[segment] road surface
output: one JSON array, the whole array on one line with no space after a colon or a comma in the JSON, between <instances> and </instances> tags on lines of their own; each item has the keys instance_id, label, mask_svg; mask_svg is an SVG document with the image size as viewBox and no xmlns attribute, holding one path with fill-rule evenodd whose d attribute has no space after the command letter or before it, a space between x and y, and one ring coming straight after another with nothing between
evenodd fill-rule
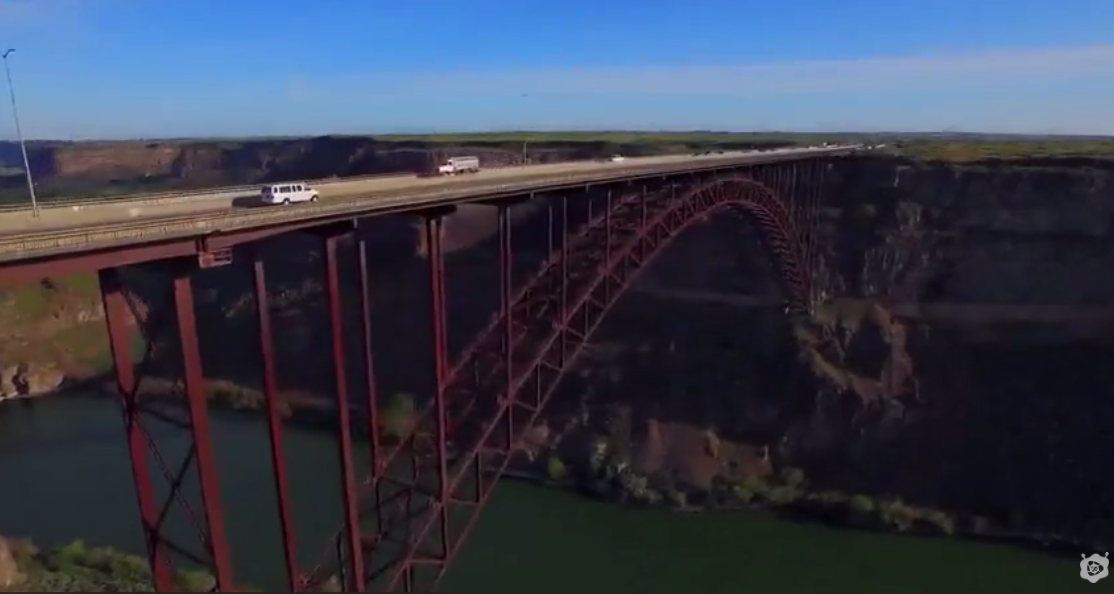
<instances>
[{"instance_id":1,"label":"road surface","mask_svg":"<svg viewBox=\"0 0 1114 594\"><path fill-rule=\"evenodd\" d=\"M30 211L0 213L0 233L74 228L105 223L140 220L173 215L210 213L229 209L254 207L257 192L226 196L206 192L193 195L185 194L169 199L122 201L112 201L99 205L43 208L38 219L31 217ZM676 163L709 161L715 158L738 158L738 153L710 156L673 156L638 158L629 158L622 162L575 162L484 170L477 174L454 177L419 178L414 175L349 181L340 181L320 185L318 189L322 201L359 195L419 188L438 188L565 175Z\"/></svg>"}]
</instances>

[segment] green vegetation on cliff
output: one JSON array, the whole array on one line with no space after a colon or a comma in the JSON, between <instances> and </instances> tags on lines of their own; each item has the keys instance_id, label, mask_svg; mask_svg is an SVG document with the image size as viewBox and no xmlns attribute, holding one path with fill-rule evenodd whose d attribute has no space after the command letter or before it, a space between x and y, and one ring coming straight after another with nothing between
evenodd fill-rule
<instances>
[{"instance_id":1,"label":"green vegetation on cliff","mask_svg":"<svg viewBox=\"0 0 1114 594\"><path fill-rule=\"evenodd\" d=\"M154 590L152 576L146 561L137 556L126 554L107 547L88 547L81 540L43 551L28 542L0 540L5 555L15 562L2 575L4 586L0 586L0 591L27 592L145 592ZM203 570L178 570L174 576L176 586L183 592L208 592L213 584L213 577Z\"/></svg>"},{"instance_id":2,"label":"green vegetation on cliff","mask_svg":"<svg viewBox=\"0 0 1114 594\"><path fill-rule=\"evenodd\" d=\"M899 140L897 150L902 155L919 159L962 163L992 160L1052 159L1114 159L1114 139L1083 139L1050 137L1042 139L1012 139L1006 137L990 139L950 139L914 138Z\"/></svg>"}]
</instances>

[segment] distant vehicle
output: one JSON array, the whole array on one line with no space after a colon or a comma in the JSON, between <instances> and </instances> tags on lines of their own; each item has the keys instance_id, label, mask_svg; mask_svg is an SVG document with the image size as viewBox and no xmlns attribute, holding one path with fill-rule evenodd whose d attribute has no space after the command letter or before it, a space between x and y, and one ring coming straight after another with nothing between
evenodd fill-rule
<instances>
[{"instance_id":1,"label":"distant vehicle","mask_svg":"<svg viewBox=\"0 0 1114 594\"><path fill-rule=\"evenodd\" d=\"M478 173L480 170L480 165L478 157L472 156L463 156L461 157L454 157L447 159L445 163L441 165L437 168L437 174L442 175L455 175L469 173Z\"/></svg>"},{"instance_id":2,"label":"distant vehicle","mask_svg":"<svg viewBox=\"0 0 1114 594\"><path fill-rule=\"evenodd\" d=\"M608 159L608 161L613 162L622 162L626 160L625 156L619 155L611 155Z\"/></svg>"},{"instance_id":3,"label":"distant vehicle","mask_svg":"<svg viewBox=\"0 0 1114 594\"><path fill-rule=\"evenodd\" d=\"M317 202L319 197L318 191L305 183L285 183L265 186L261 189L261 199L264 204L281 204L286 205L298 202Z\"/></svg>"}]
</instances>

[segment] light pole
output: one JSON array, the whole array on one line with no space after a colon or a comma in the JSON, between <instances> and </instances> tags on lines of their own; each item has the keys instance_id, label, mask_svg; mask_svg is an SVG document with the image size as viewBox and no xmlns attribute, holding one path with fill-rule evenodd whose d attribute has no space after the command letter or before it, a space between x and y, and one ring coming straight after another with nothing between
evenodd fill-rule
<instances>
[{"instance_id":1,"label":"light pole","mask_svg":"<svg viewBox=\"0 0 1114 594\"><path fill-rule=\"evenodd\" d=\"M26 145L23 137L19 118L15 93L8 61L8 57L17 50L10 48L3 52L0 56L4 63L5 74L9 90L10 102L16 130L17 140L20 145L31 202L32 208L32 216L36 219L39 215L39 211L35 191L33 177L30 166Z\"/></svg>"}]
</instances>

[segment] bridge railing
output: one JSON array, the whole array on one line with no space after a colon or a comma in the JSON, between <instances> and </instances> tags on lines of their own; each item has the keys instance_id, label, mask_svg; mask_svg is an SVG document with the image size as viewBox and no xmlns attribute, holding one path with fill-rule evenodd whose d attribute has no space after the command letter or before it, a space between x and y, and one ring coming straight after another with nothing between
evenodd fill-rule
<instances>
[{"instance_id":1,"label":"bridge railing","mask_svg":"<svg viewBox=\"0 0 1114 594\"><path fill-rule=\"evenodd\" d=\"M714 159L695 169L690 165L664 164L629 166L587 175L583 172L487 184L469 187L451 187L440 189L424 189L418 194L403 192L369 202L366 196L355 196L300 206L296 209L248 209L241 213L224 212L197 214L181 214L140 221L121 221L83 228L28 232L0 239L0 262L18 258L31 252L41 255L92 245L110 245L116 242L134 242L156 237L164 239L210 233L215 231L232 232L249 228L283 223L295 218L310 220L342 216L364 215L394 207L427 205L459 200L479 194L499 194L514 192L542 191L566 183L588 184L618 181L628 177L667 175L722 167L725 163L746 164L735 159ZM761 162L775 162L798 158L797 154L767 155ZM817 154L835 154L846 150L831 149L811 151Z\"/></svg>"}]
</instances>

